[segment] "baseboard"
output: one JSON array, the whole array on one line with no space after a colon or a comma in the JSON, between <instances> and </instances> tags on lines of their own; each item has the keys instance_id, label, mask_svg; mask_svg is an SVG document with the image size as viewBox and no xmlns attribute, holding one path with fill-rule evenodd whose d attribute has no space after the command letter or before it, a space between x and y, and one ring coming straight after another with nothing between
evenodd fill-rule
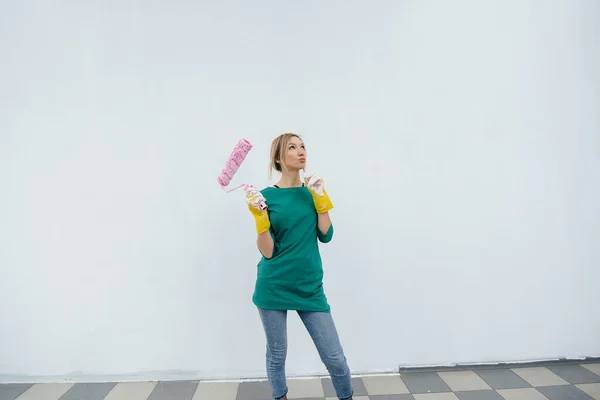
<instances>
[{"instance_id":1,"label":"baseboard","mask_svg":"<svg viewBox=\"0 0 600 400\"><path fill-rule=\"evenodd\" d=\"M63 376L32 376L0 374L0 384L13 383L78 383L101 382L129 382L152 381L174 381L183 380L217 382L240 382L263 381L267 378L259 374L255 376L248 376L241 378L207 376L199 372L187 371L147 371L143 373L112 375L87 375L74 373ZM557 365L572 365L594 363L600 363L600 357L581 357L579 358L564 358L522 361L477 363L460 363L448 365L429 365L401 366L394 370L382 371L356 371L352 373L352 377L386 375L399 373L404 374L414 372L432 372L495 369L534 367ZM327 373L316 374L296 375L290 374L289 379L328 378Z\"/></svg>"},{"instance_id":2,"label":"baseboard","mask_svg":"<svg viewBox=\"0 0 600 400\"><path fill-rule=\"evenodd\" d=\"M554 365L571 365L593 363L600 363L600 357L583 357L579 358L564 358L524 361L497 362L487 363L461 363L446 365L408 366L401 366L397 369L400 374L414 372L435 372L450 371L473 370L508 369L509 368L519 368L536 367Z\"/></svg>"}]
</instances>

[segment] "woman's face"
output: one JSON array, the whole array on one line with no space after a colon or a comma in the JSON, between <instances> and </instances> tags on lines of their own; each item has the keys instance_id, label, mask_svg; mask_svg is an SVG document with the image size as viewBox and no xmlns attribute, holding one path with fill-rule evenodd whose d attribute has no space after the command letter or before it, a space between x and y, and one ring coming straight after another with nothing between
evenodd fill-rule
<instances>
[{"instance_id":1,"label":"woman's face","mask_svg":"<svg viewBox=\"0 0 600 400\"><path fill-rule=\"evenodd\" d=\"M284 166L289 170L300 170L306 167L306 152L305 147L302 141L297 137L292 137L288 143L285 150L283 162Z\"/></svg>"}]
</instances>

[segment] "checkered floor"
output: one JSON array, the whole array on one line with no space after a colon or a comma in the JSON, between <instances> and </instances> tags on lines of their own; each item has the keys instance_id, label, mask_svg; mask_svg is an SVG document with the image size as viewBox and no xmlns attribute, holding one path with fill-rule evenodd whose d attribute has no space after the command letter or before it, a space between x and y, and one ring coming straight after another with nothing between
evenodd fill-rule
<instances>
[{"instance_id":1,"label":"checkered floor","mask_svg":"<svg viewBox=\"0 0 600 400\"><path fill-rule=\"evenodd\" d=\"M510 368L479 368L461 371L420 372L415 371L383 376L366 376L354 378L355 400L449 400L453 399L468 400L535 400L600 399L600 363L578 364L550 364L546 366ZM0 400L271 400L267 382L213 383L193 381L170 381L165 382L113 383L76 383L0 384ZM288 383L289 389L289 399L318 400L336 400L330 379L312 379L290 379Z\"/></svg>"}]
</instances>

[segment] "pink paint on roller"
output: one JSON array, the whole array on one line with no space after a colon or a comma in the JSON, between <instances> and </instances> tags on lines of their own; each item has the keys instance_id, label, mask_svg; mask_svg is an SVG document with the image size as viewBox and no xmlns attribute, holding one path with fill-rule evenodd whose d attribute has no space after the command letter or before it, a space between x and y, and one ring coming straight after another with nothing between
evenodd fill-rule
<instances>
[{"instance_id":1,"label":"pink paint on roller","mask_svg":"<svg viewBox=\"0 0 600 400\"><path fill-rule=\"evenodd\" d=\"M219 183L227 193L242 187L247 191L253 188L253 186L247 184L243 184L229 190L225 190L225 187L228 186L238 169L253 146L252 143L245 139L240 139L227 160L225 166L217 178L218 183ZM265 201L259 201L259 207L263 210L267 208Z\"/></svg>"},{"instance_id":2,"label":"pink paint on roller","mask_svg":"<svg viewBox=\"0 0 600 400\"><path fill-rule=\"evenodd\" d=\"M246 156L253 146L249 141L245 139L241 139L236 145L226 163L221 173L217 178L217 180L221 186L226 187L230 182L233 177L244 160Z\"/></svg>"}]
</instances>

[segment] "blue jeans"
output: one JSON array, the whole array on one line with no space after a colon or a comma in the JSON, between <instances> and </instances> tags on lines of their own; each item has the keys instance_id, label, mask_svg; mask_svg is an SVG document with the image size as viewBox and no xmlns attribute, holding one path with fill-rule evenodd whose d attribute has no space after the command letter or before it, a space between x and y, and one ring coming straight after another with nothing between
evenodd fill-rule
<instances>
[{"instance_id":1,"label":"blue jeans","mask_svg":"<svg viewBox=\"0 0 600 400\"><path fill-rule=\"evenodd\" d=\"M351 398L353 394L350 371L330 312L311 312L297 311L311 337L323 362L329 373L338 398L343 400ZM266 362L268 378L273 398L278 400L286 396L288 391L285 373L285 364L287 352L287 310L267 310L258 308L266 336Z\"/></svg>"}]
</instances>

